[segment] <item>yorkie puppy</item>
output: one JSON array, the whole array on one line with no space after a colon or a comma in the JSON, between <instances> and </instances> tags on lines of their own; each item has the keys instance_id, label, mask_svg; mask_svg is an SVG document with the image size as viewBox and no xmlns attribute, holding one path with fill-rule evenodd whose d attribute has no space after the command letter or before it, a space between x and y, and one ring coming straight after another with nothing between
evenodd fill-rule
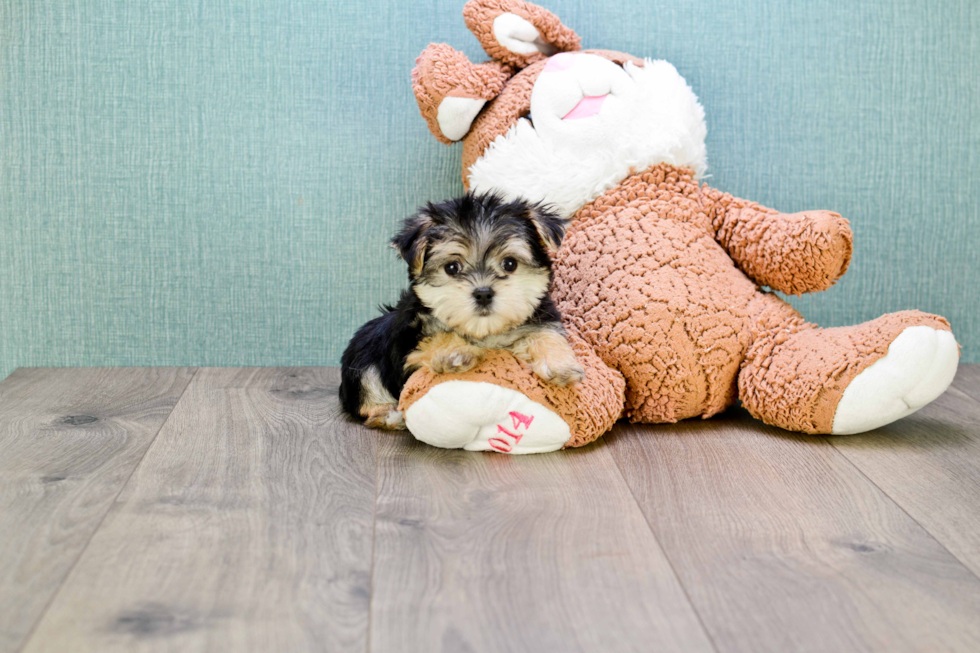
<instances>
[{"instance_id":1,"label":"yorkie puppy","mask_svg":"<svg viewBox=\"0 0 980 653\"><path fill-rule=\"evenodd\" d=\"M560 387L583 380L585 373L566 339L558 310L548 293L551 280L551 258L563 239L567 222L543 206L519 200L505 201L495 194L471 194L439 204L428 204L406 220L401 230L392 240L392 245L409 265L410 285L395 306L382 306L383 315L366 323L354 335L342 357L341 403L349 415L364 418L368 427L404 430L404 421L397 407L397 399L409 375L423 365L436 373L462 373L477 365L489 349L507 349L530 366L541 379Z\"/></svg>"}]
</instances>

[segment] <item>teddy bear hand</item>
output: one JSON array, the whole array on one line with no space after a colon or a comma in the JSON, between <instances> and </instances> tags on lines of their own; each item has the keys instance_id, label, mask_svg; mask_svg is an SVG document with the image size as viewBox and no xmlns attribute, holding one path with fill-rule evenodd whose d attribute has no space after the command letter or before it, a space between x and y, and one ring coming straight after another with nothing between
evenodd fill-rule
<instances>
[{"instance_id":1,"label":"teddy bear hand","mask_svg":"<svg viewBox=\"0 0 980 653\"><path fill-rule=\"evenodd\" d=\"M621 374L605 365L586 343L573 334L569 334L576 356L575 367L582 366L588 370L588 378L570 387L562 387L542 379L527 361L506 350L486 350L484 359L472 370L463 374L436 374L427 367L420 368L408 379L399 404L409 431L419 440L438 447L517 454L537 453L588 444L610 429L623 412L625 382ZM583 377L579 369L569 370L569 376Z\"/></svg>"}]
</instances>

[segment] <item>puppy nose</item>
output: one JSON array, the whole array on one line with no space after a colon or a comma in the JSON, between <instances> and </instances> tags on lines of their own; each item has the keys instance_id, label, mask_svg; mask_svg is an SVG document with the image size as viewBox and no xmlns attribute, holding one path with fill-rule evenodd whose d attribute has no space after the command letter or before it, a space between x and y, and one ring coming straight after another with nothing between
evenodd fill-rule
<instances>
[{"instance_id":1,"label":"puppy nose","mask_svg":"<svg viewBox=\"0 0 980 653\"><path fill-rule=\"evenodd\" d=\"M472 294L478 306L485 307L491 303L494 295L493 289L489 287L482 287L474 290Z\"/></svg>"}]
</instances>

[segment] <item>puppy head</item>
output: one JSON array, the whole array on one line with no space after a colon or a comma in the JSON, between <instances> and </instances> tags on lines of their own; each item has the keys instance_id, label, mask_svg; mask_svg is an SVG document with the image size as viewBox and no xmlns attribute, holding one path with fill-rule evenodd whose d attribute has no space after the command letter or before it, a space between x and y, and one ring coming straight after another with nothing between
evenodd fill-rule
<instances>
[{"instance_id":1,"label":"puppy head","mask_svg":"<svg viewBox=\"0 0 980 653\"><path fill-rule=\"evenodd\" d=\"M435 317L452 329L466 336L480 338L505 332L526 322L533 314L548 290L551 278L551 257L559 248L567 222L543 206L519 200L505 202L497 194L470 194L439 204L428 204L407 220L391 243L409 265L409 274L414 292Z\"/></svg>"}]
</instances>

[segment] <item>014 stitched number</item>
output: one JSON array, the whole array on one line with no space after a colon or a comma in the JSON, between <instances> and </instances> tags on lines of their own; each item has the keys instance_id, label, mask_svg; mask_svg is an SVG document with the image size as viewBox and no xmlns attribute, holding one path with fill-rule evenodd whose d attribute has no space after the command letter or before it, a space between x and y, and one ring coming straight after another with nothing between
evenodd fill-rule
<instances>
[{"instance_id":1,"label":"014 stitched number","mask_svg":"<svg viewBox=\"0 0 980 653\"><path fill-rule=\"evenodd\" d=\"M505 453L512 451L513 447L520 442L524 435L520 430L529 428L534 419L534 416L529 416L512 410L509 414L512 422L511 427L514 433L498 423L497 428L497 436L489 439L488 443L494 450Z\"/></svg>"}]
</instances>

